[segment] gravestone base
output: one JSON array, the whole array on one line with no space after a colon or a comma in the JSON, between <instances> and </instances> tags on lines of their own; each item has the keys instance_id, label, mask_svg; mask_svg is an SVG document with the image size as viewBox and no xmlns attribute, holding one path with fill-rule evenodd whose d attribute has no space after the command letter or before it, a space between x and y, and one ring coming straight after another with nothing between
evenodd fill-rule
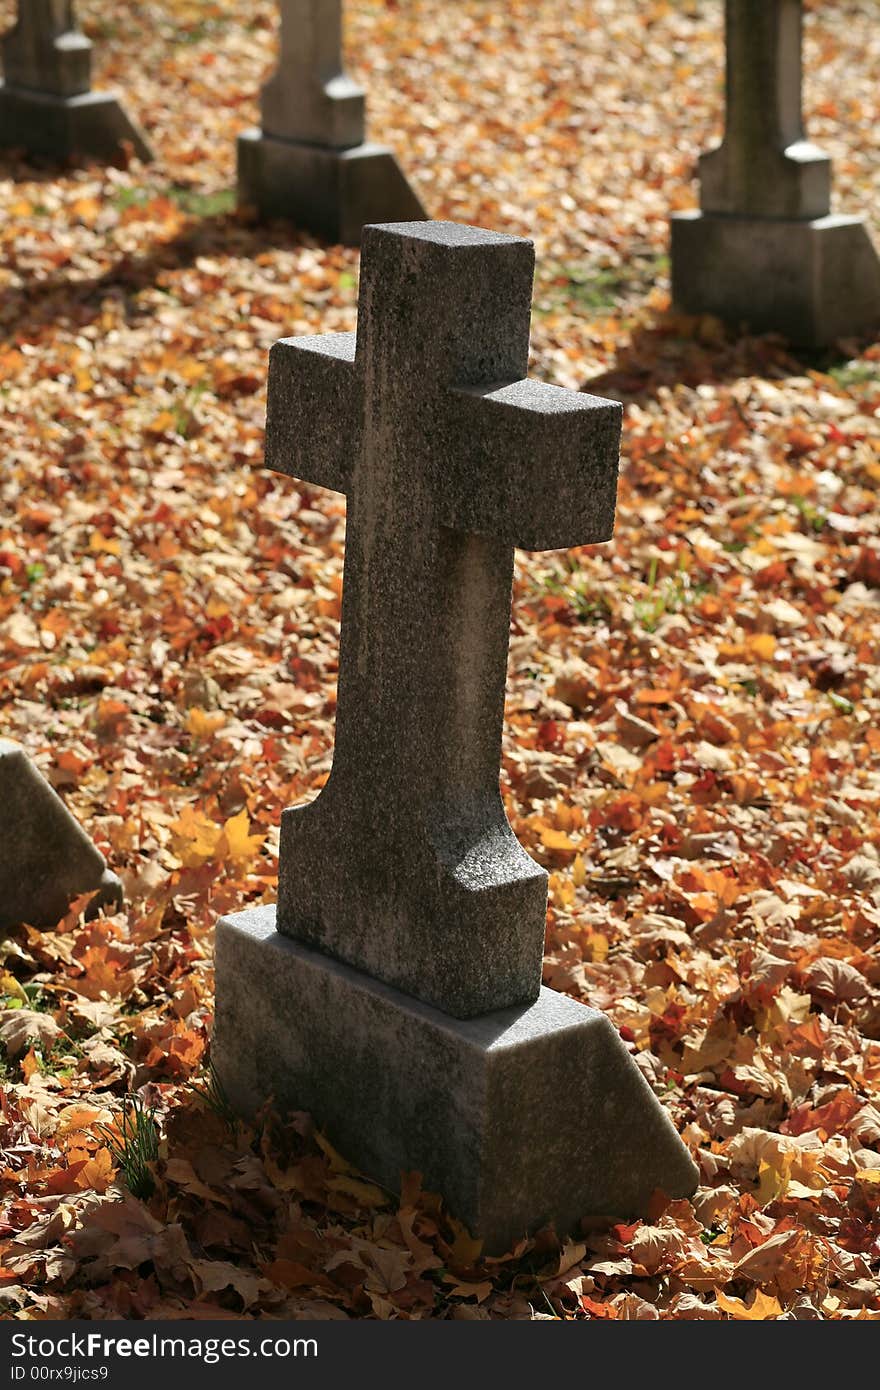
<instances>
[{"instance_id":1,"label":"gravestone base","mask_svg":"<svg viewBox=\"0 0 880 1390\"><path fill-rule=\"evenodd\" d=\"M0 857L0 931L25 923L37 928L54 927L66 912L71 899L85 893L93 894L86 916L94 916L104 906L116 911L122 906L123 892L119 878L107 868L104 858L20 745L0 737L0 841L3 847Z\"/></svg>"},{"instance_id":2,"label":"gravestone base","mask_svg":"<svg viewBox=\"0 0 880 1390\"><path fill-rule=\"evenodd\" d=\"M89 92L70 97L60 97L0 83L0 147L21 148L32 154L64 162L80 157L111 161L117 157L124 142L130 142L139 158L144 161L153 160L153 152L146 138L128 116L117 97L111 92Z\"/></svg>"},{"instance_id":3,"label":"gravestone base","mask_svg":"<svg viewBox=\"0 0 880 1390\"><path fill-rule=\"evenodd\" d=\"M329 241L351 246L359 245L363 226L368 223L423 220L427 214L389 148L366 142L344 150L279 139L255 129L241 134L238 143L238 199L241 206L254 207L263 218L283 218Z\"/></svg>"},{"instance_id":4,"label":"gravestone base","mask_svg":"<svg viewBox=\"0 0 880 1390\"><path fill-rule=\"evenodd\" d=\"M880 324L880 261L861 218L828 216L813 220L763 219L686 211L671 217L672 300L676 309L687 313L712 314L736 327L745 325L754 332L778 331L796 346L821 349L841 338L860 335Z\"/></svg>"},{"instance_id":5,"label":"gravestone base","mask_svg":"<svg viewBox=\"0 0 880 1390\"><path fill-rule=\"evenodd\" d=\"M551 1222L563 1236L587 1216L628 1217L643 1214L657 1188L676 1198L692 1193L698 1172L670 1121L606 1017L546 988L535 1003L460 1021L276 933L274 906L245 911L218 922L216 952L217 1013L213 1046L213 1063L234 1110L251 1115L271 1096L278 1110L308 1110L334 1146L386 1188L399 1191L401 1172L419 1170L427 1189L442 1192L450 1210L494 1253L503 1253L519 1238Z\"/></svg>"}]
</instances>

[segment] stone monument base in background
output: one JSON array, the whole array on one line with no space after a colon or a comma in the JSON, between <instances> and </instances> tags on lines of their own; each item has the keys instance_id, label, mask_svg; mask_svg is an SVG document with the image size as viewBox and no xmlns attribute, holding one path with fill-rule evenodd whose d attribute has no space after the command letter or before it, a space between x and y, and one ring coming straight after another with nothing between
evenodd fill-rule
<instances>
[{"instance_id":1,"label":"stone monument base in background","mask_svg":"<svg viewBox=\"0 0 880 1390\"><path fill-rule=\"evenodd\" d=\"M213 1047L214 1066L234 1110L251 1115L271 1096L278 1111L306 1109L342 1154L385 1187L399 1192L401 1171L418 1170L428 1190L442 1192L450 1210L494 1253L503 1253L520 1237L552 1222L563 1236L585 1216L627 1217L644 1214L657 1188L675 1198L691 1194L699 1176L671 1123L607 1017L545 987L536 1003L460 1021L275 932L275 907L261 907L221 919L216 932L217 1015Z\"/></svg>"},{"instance_id":2,"label":"stone monument base in background","mask_svg":"<svg viewBox=\"0 0 880 1390\"><path fill-rule=\"evenodd\" d=\"M238 140L238 204L255 208L262 217L288 219L300 227L327 240L351 246L359 245L363 226L368 223L422 220L427 214L389 148L367 142L344 150L276 138L255 129L243 133Z\"/></svg>"},{"instance_id":3,"label":"stone monument base in background","mask_svg":"<svg viewBox=\"0 0 880 1390\"><path fill-rule=\"evenodd\" d=\"M116 95L111 92L91 91L68 97L57 96L0 83L0 147L22 149L58 162L80 157L90 157L110 162L119 154L124 142L130 142L139 158L147 162L153 158L153 152L144 135L129 118Z\"/></svg>"},{"instance_id":4,"label":"stone monument base in background","mask_svg":"<svg viewBox=\"0 0 880 1390\"><path fill-rule=\"evenodd\" d=\"M861 218L829 215L815 220L789 220L691 212L674 214L671 223L672 300L675 308L686 313L713 314L736 328L745 325L754 332L779 331L798 347L825 348L840 338L859 335L880 325L880 262Z\"/></svg>"},{"instance_id":5,"label":"stone monument base in background","mask_svg":"<svg viewBox=\"0 0 880 1390\"><path fill-rule=\"evenodd\" d=\"M122 884L61 799L19 744L0 736L0 840L4 848L0 861L0 932L25 922L36 928L53 928L67 911L71 899L85 893L93 894L86 916L93 916L105 908L117 912L123 903Z\"/></svg>"}]
</instances>

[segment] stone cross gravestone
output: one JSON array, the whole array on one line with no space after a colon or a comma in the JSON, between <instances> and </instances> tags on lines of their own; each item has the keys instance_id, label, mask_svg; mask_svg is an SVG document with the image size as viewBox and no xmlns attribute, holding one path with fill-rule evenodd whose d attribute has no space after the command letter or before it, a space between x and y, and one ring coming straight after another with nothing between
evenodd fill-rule
<instances>
[{"instance_id":1,"label":"stone cross gravestone","mask_svg":"<svg viewBox=\"0 0 880 1390\"><path fill-rule=\"evenodd\" d=\"M283 813L278 904L223 919L218 926L215 1066L233 1105L251 1113L271 1094L279 1106L309 1109L346 1155L390 1188L414 1168L495 1251L549 1220L566 1229L586 1214L642 1212L655 1188L682 1196L696 1185L695 1166L607 1018L540 985L547 875L517 844L504 813L498 787L514 545L541 549L607 540L613 532L621 406L526 378L534 249L528 241L455 224L417 223L365 227L357 333L283 340L271 350L267 458L273 468L345 494L348 506L336 737L331 777L316 801Z\"/></svg>"},{"instance_id":2,"label":"stone cross gravestone","mask_svg":"<svg viewBox=\"0 0 880 1390\"><path fill-rule=\"evenodd\" d=\"M66 912L71 899L83 893L95 893L91 907L122 904L122 889L119 879L108 870L105 860L21 746L11 740L0 738L0 841L4 847L0 856L0 931L25 923L37 927L54 927Z\"/></svg>"},{"instance_id":3,"label":"stone cross gravestone","mask_svg":"<svg viewBox=\"0 0 880 1390\"><path fill-rule=\"evenodd\" d=\"M108 160L117 156L124 142L129 142L142 160L153 158L148 142L127 115L114 93L91 91L91 41L76 28L73 0L19 0L17 24L2 38L4 80L0 88L0 146L22 148L25 152L64 161L79 156Z\"/></svg>"},{"instance_id":4,"label":"stone cross gravestone","mask_svg":"<svg viewBox=\"0 0 880 1390\"><path fill-rule=\"evenodd\" d=\"M778 330L800 346L819 347L880 324L880 265L861 218L831 215L831 167L829 158L806 139L802 113L802 0L726 0L726 127L722 145L699 159L701 211L677 214L672 217L672 284L674 305L688 313L713 313L736 326L745 324L757 331Z\"/></svg>"},{"instance_id":5,"label":"stone cross gravestone","mask_svg":"<svg viewBox=\"0 0 880 1390\"><path fill-rule=\"evenodd\" d=\"M280 65L261 93L261 128L243 133L238 144L238 201L265 216L288 218L301 227L335 242L357 246L364 223L383 219L407 220L426 216L390 149L365 141L365 99L363 91L342 70L342 0L281 0Z\"/></svg>"}]
</instances>

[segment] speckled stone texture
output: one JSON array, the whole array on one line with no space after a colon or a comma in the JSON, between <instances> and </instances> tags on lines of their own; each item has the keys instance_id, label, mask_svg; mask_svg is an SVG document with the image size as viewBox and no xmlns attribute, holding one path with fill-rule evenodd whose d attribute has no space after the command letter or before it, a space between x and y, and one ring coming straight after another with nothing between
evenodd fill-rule
<instances>
[{"instance_id":1,"label":"speckled stone texture","mask_svg":"<svg viewBox=\"0 0 880 1390\"><path fill-rule=\"evenodd\" d=\"M426 1188L442 1191L452 1211L484 1242L488 1253L502 1253L522 1236L552 1221L561 1235L575 1229L584 1215L628 1217L644 1213L655 1189L676 1197L692 1193L698 1173L665 1113L605 1016L544 988L536 1002L462 1023L276 933L274 909L266 906L219 921L217 932L217 1012L212 1056L232 1105L251 1116L270 1093L281 1111L294 1108L312 1111L332 1143L382 1185L398 1191L402 1171L421 1171Z\"/></svg>"},{"instance_id":2,"label":"speckled stone texture","mask_svg":"<svg viewBox=\"0 0 880 1390\"><path fill-rule=\"evenodd\" d=\"M364 223L383 220L410 220L425 217L424 210L389 148L365 142L365 94L342 69L342 0L281 0L280 65L261 93L261 128L244 132L238 142L238 194L240 204L254 208L264 217L285 218L325 239L348 245L358 245Z\"/></svg>"},{"instance_id":3,"label":"speckled stone texture","mask_svg":"<svg viewBox=\"0 0 880 1390\"><path fill-rule=\"evenodd\" d=\"M620 405L526 379L534 247L526 240L445 222L365 228L357 333L280 341L271 351L266 461L272 468L345 493L348 504L335 748L331 777L316 801L283 813L278 910L278 929L460 1018L534 1000L539 995L547 878L513 837L498 790L514 546L548 549L608 540L613 530L621 417Z\"/></svg>"},{"instance_id":4,"label":"speckled stone texture","mask_svg":"<svg viewBox=\"0 0 880 1390\"><path fill-rule=\"evenodd\" d=\"M152 159L151 147L112 93L91 91L91 43L76 27L73 0L20 0L17 24L2 38L4 80L0 88L0 147L23 149L29 153L65 162L78 156L110 160L117 157L124 142L129 142L142 160Z\"/></svg>"},{"instance_id":5,"label":"speckled stone texture","mask_svg":"<svg viewBox=\"0 0 880 1390\"><path fill-rule=\"evenodd\" d=\"M108 870L104 859L61 800L18 744L0 737L0 838L4 847L0 861L0 931L25 923L38 927L55 926L67 910L70 900L80 894L95 892L91 908L122 903L122 889L118 878Z\"/></svg>"},{"instance_id":6,"label":"speckled stone texture","mask_svg":"<svg viewBox=\"0 0 880 1390\"><path fill-rule=\"evenodd\" d=\"M817 349L880 325L880 263L861 219L830 216L831 166L829 158L806 138L802 114L802 0L726 0L726 124L723 144L699 159L701 212L673 216L671 248L673 303L684 312L714 314L736 327L781 332L798 346Z\"/></svg>"}]
</instances>

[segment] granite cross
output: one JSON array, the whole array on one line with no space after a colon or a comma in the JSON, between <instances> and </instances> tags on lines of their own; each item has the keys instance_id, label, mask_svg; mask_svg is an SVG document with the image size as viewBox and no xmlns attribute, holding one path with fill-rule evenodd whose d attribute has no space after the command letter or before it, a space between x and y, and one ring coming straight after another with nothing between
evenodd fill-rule
<instances>
[{"instance_id":1,"label":"granite cross","mask_svg":"<svg viewBox=\"0 0 880 1390\"><path fill-rule=\"evenodd\" d=\"M363 142L365 130L365 98L363 90L344 73L342 58L342 0L281 0L280 54L278 68L261 91L262 130L266 135L340 148L353 147Z\"/></svg>"},{"instance_id":2,"label":"granite cross","mask_svg":"<svg viewBox=\"0 0 880 1390\"><path fill-rule=\"evenodd\" d=\"M533 1000L539 993L546 904L546 872L523 851L510 828L498 789L514 548L553 549L606 540L612 536L622 409L618 404L526 378L534 253L531 241L455 224L415 222L364 228L357 332L281 340L270 353L267 464L280 472L346 494L347 518L335 748L330 778L315 801L282 814L277 929L461 1018Z\"/></svg>"},{"instance_id":3,"label":"granite cross","mask_svg":"<svg viewBox=\"0 0 880 1390\"><path fill-rule=\"evenodd\" d=\"M802 0L726 0L726 124L723 144L700 158L701 206L704 212L764 217L821 218L830 211L830 159L805 137L802 113Z\"/></svg>"},{"instance_id":4,"label":"granite cross","mask_svg":"<svg viewBox=\"0 0 880 1390\"><path fill-rule=\"evenodd\" d=\"M357 333L281 341L270 359L267 458L274 468L347 495L347 516L336 743L330 779L314 802L282 813L279 901L221 918L217 925L214 1063L231 1106L250 1117L271 1097L278 1110L306 1109L340 1152L383 1185L398 1191L401 1172L417 1171L493 1255L548 1223L564 1236L589 1216L624 1218L652 1210L658 1189L675 1198L693 1193L699 1173L610 1019L540 984L547 878L515 841L498 791L514 546L559 547L608 539L613 529L621 406L527 379L532 243L455 224L415 222L365 226Z\"/></svg>"}]
</instances>

